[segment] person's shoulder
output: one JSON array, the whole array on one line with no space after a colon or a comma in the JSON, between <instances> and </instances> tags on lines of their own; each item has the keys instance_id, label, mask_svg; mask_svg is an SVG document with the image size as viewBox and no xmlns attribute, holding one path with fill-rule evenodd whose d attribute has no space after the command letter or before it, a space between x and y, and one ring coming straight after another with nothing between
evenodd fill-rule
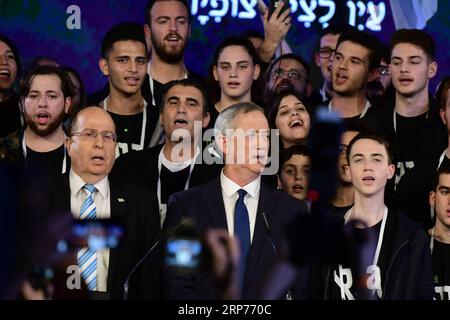
<instances>
[{"instance_id":1,"label":"person's shoulder","mask_svg":"<svg viewBox=\"0 0 450 320\"><path fill-rule=\"evenodd\" d=\"M220 190L220 179L217 177L203 184L192 187L186 190L174 193L170 198L177 201L182 202L192 203L192 202L201 204L204 202L199 202L205 193L211 195L211 191L215 191Z\"/></svg>"},{"instance_id":2,"label":"person's shoulder","mask_svg":"<svg viewBox=\"0 0 450 320\"><path fill-rule=\"evenodd\" d=\"M122 155L116 159L115 166L120 166L127 165L133 167L141 162L145 162L146 164L151 165L152 160L156 161L163 146L163 144L148 148L142 150L134 151L129 152ZM136 169L141 169L140 167Z\"/></svg>"},{"instance_id":3,"label":"person's shoulder","mask_svg":"<svg viewBox=\"0 0 450 320\"><path fill-rule=\"evenodd\" d=\"M270 199L264 199L271 201L276 201L277 205L277 211L284 211L287 215L289 211L290 212L299 213L306 213L307 208L306 207L306 202L297 199L287 194L286 192L265 186L261 187L265 189L266 194L264 195Z\"/></svg>"},{"instance_id":4,"label":"person's shoulder","mask_svg":"<svg viewBox=\"0 0 450 320\"><path fill-rule=\"evenodd\" d=\"M397 223L398 233L399 237L403 237L408 238L412 236L418 236L421 238L426 238L427 234L424 226L418 222L408 216L404 212L397 210L389 209L389 213L392 217L397 219Z\"/></svg>"},{"instance_id":5,"label":"person's shoulder","mask_svg":"<svg viewBox=\"0 0 450 320\"><path fill-rule=\"evenodd\" d=\"M147 186L130 179L119 179L113 175L113 177L109 176L109 181L110 189L112 189L116 195L122 196L122 195L130 201L135 200L140 202L141 200L150 201L156 200L156 191L152 189Z\"/></svg>"}]
</instances>

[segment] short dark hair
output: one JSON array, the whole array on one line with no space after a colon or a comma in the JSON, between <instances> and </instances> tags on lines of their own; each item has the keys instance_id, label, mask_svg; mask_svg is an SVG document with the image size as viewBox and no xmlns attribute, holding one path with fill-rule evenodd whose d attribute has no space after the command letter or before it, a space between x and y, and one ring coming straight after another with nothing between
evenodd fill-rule
<instances>
[{"instance_id":1,"label":"short dark hair","mask_svg":"<svg viewBox=\"0 0 450 320\"><path fill-rule=\"evenodd\" d=\"M362 46L369 50L369 71L372 71L379 67L381 60L381 43L378 38L368 33L362 31L356 30L348 31L341 34L339 38L336 47L336 51L339 46L342 42L348 41Z\"/></svg>"},{"instance_id":2,"label":"short dark hair","mask_svg":"<svg viewBox=\"0 0 450 320\"><path fill-rule=\"evenodd\" d=\"M395 46L402 43L406 43L414 45L422 49L426 54L431 61L435 61L435 43L431 36L427 33L421 30L417 29L402 29L395 31L390 40L391 52Z\"/></svg>"},{"instance_id":3,"label":"short dark hair","mask_svg":"<svg viewBox=\"0 0 450 320\"><path fill-rule=\"evenodd\" d=\"M348 31L357 30L355 27L349 24L345 23L334 23L332 24L331 24L326 28L321 31L320 30L319 36L317 42L316 51L320 49L320 42L323 37L327 35L332 35L336 36Z\"/></svg>"},{"instance_id":4,"label":"short dark hair","mask_svg":"<svg viewBox=\"0 0 450 320\"><path fill-rule=\"evenodd\" d=\"M217 65L219 57L223 50L228 47L233 46L239 46L244 48L251 57L254 65L260 64L259 56L255 48L249 38L245 36L240 36L232 35L234 36L229 36L219 43L214 52L213 59L213 65Z\"/></svg>"},{"instance_id":5,"label":"short dark hair","mask_svg":"<svg viewBox=\"0 0 450 320\"><path fill-rule=\"evenodd\" d=\"M21 101L28 95L32 85L34 78L39 75L56 75L60 79L61 83L61 90L63 93L65 99L73 96L72 85L71 81L69 76L63 68L52 65L45 65L41 66L38 66L33 69L21 79L19 86L19 96Z\"/></svg>"},{"instance_id":6,"label":"short dark hair","mask_svg":"<svg viewBox=\"0 0 450 320\"><path fill-rule=\"evenodd\" d=\"M280 163L279 165L278 174L281 174L281 171L283 166L285 162L289 161L292 157L294 155L300 155L310 157L310 153L308 149L305 145L294 145L280 151L280 160L279 158Z\"/></svg>"},{"instance_id":7,"label":"short dark hair","mask_svg":"<svg viewBox=\"0 0 450 320\"><path fill-rule=\"evenodd\" d=\"M177 80L173 80L167 83L163 86L162 94L160 104L161 107L160 112L162 113L164 109L165 101L167 94L168 91L173 87L177 85L183 86L186 87L193 87L199 90L201 93L203 101L203 115L206 116L209 111L209 104L208 95L205 89L201 84L194 80L186 78L186 79Z\"/></svg>"},{"instance_id":8,"label":"short dark hair","mask_svg":"<svg viewBox=\"0 0 450 320\"><path fill-rule=\"evenodd\" d=\"M110 30L107 33L103 39L101 47L101 55L103 59L107 59L108 54L112 49L115 43L119 41L133 41L140 42L145 45L147 55L147 46L145 38L145 34L142 26L138 24L134 23L122 23L116 25Z\"/></svg>"},{"instance_id":9,"label":"short dark hair","mask_svg":"<svg viewBox=\"0 0 450 320\"><path fill-rule=\"evenodd\" d=\"M347 23L342 23L338 22L340 23L335 23L331 24L320 32L320 39L324 36L329 34L334 35L340 35L345 32L357 30L355 27Z\"/></svg>"},{"instance_id":10,"label":"short dark hair","mask_svg":"<svg viewBox=\"0 0 450 320\"><path fill-rule=\"evenodd\" d=\"M450 88L450 76L445 76L439 83L438 88L436 94L436 99L438 100L439 104L442 109L445 109L448 97L448 91Z\"/></svg>"},{"instance_id":11,"label":"short dark hair","mask_svg":"<svg viewBox=\"0 0 450 320\"><path fill-rule=\"evenodd\" d=\"M346 158L347 158L348 163L350 163L350 154L353 146L357 141L365 139L372 140L377 142L385 147L387 155L387 160L389 165L393 163L392 153L390 145L387 138L383 135L371 132L361 132L351 140L347 148Z\"/></svg>"},{"instance_id":12,"label":"short dark hair","mask_svg":"<svg viewBox=\"0 0 450 320\"><path fill-rule=\"evenodd\" d=\"M436 192L439 184L439 180L441 175L444 174L450 174L450 165L448 162L444 161L439 167L434 178L433 187L432 191Z\"/></svg>"},{"instance_id":13,"label":"short dark hair","mask_svg":"<svg viewBox=\"0 0 450 320\"><path fill-rule=\"evenodd\" d=\"M15 45L9 38L2 34L0 34L0 42L4 42L11 50L13 52L15 61L17 66L17 79L18 79L21 72L21 66L18 49L17 48Z\"/></svg>"},{"instance_id":14,"label":"short dark hair","mask_svg":"<svg viewBox=\"0 0 450 320\"><path fill-rule=\"evenodd\" d=\"M312 120L313 115L310 106L306 101L306 99L299 94L296 90L292 89L287 89L289 90L284 90L279 94L275 98L274 102L267 111L268 111L268 117L270 128L275 129L276 127L276 118L282 99L283 99L288 96L293 96L303 103L304 104L309 115Z\"/></svg>"},{"instance_id":15,"label":"short dark hair","mask_svg":"<svg viewBox=\"0 0 450 320\"><path fill-rule=\"evenodd\" d=\"M190 15L190 8L189 3L185 0L149 0L147 3L145 11L145 16L144 20L150 27L151 23L151 19L150 14L151 14L151 10L155 3L159 1L176 1L182 3L185 7L187 11L188 17L188 22L190 23L191 18Z\"/></svg>"}]
</instances>

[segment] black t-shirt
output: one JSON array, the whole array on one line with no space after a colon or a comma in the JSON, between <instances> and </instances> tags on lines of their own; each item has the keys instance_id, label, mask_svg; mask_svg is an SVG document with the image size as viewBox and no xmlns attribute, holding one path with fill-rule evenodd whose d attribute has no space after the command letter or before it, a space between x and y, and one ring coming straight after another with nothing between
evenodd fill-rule
<instances>
[{"instance_id":1,"label":"black t-shirt","mask_svg":"<svg viewBox=\"0 0 450 320\"><path fill-rule=\"evenodd\" d=\"M372 265L382 221L371 227L363 229L353 227L349 225L343 226L348 229L344 232L345 236L339 242L336 259L337 263L332 268L329 279L331 291L331 300L359 300L378 299L378 296L373 294L373 290L369 290L367 283L374 278L373 271L367 273L368 267ZM381 271L379 274L380 288L381 286Z\"/></svg>"},{"instance_id":2,"label":"black t-shirt","mask_svg":"<svg viewBox=\"0 0 450 320\"><path fill-rule=\"evenodd\" d=\"M161 172L160 176L161 182L161 204L167 204L170 196L174 193L179 192L184 190L190 171L190 165L180 171L174 172L171 171L163 165L161 167Z\"/></svg>"},{"instance_id":3,"label":"black t-shirt","mask_svg":"<svg viewBox=\"0 0 450 320\"><path fill-rule=\"evenodd\" d=\"M435 292L433 297L437 300L450 300L450 244L446 244L436 240L434 240L433 252L432 256L433 262L433 283Z\"/></svg>"},{"instance_id":4,"label":"black t-shirt","mask_svg":"<svg viewBox=\"0 0 450 320\"><path fill-rule=\"evenodd\" d=\"M27 147L26 164L27 170L29 173L37 176L37 178L48 179L52 179L62 174L64 156L65 154L65 149L63 144L60 147L54 150L47 152L37 152ZM68 169L66 166L66 171Z\"/></svg>"},{"instance_id":5,"label":"black t-shirt","mask_svg":"<svg viewBox=\"0 0 450 320\"><path fill-rule=\"evenodd\" d=\"M356 116L347 118L342 118L343 121L345 126L351 126L349 127L356 126L360 125L365 122L364 121L362 117L359 115Z\"/></svg>"},{"instance_id":6,"label":"black t-shirt","mask_svg":"<svg viewBox=\"0 0 450 320\"><path fill-rule=\"evenodd\" d=\"M428 113L423 114L415 117L404 117L396 113L397 134L396 134L398 141L399 147L399 151L398 155L399 161L406 162L414 162L414 160L418 158L419 153L417 149L419 147L417 141L416 135L420 134L419 129L423 124L427 117Z\"/></svg>"},{"instance_id":7,"label":"black t-shirt","mask_svg":"<svg viewBox=\"0 0 450 320\"><path fill-rule=\"evenodd\" d=\"M147 114L147 122L145 130L145 135L144 144L145 145L141 146L141 136L143 121L143 113L139 113L134 115L121 115L109 112L116 126L117 138L117 146L119 151L119 155L121 155L131 151L141 150L145 148L149 145L152 135L153 131L149 122L148 113Z\"/></svg>"},{"instance_id":8,"label":"black t-shirt","mask_svg":"<svg viewBox=\"0 0 450 320\"><path fill-rule=\"evenodd\" d=\"M444 156L443 160L439 167L444 166L450 166L450 159L446 156Z\"/></svg>"},{"instance_id":9,"label":"black t-shirt","mask_svg":"<svg viewBox=\"0 0 450 320\"><path fill-rule=\"evenodd\" d=\"M13 93L6 101L0 102L0 138L4 137L9 134L13 133L21 127L20 114L19 104L18 97Z\"/></svg>"},{"instance_id":10,"label":"black t-shirt","mask_svg":"<svg viewBox=\"0 0 450 320\"><path fill-rule=\"evenodd\" d=\"M161 83L156 80L153 80L154 88L154 97L156 105L158 108L159 111L161 107L162 91L164 87L164 84Z\"/></svg>"}]
</instances>

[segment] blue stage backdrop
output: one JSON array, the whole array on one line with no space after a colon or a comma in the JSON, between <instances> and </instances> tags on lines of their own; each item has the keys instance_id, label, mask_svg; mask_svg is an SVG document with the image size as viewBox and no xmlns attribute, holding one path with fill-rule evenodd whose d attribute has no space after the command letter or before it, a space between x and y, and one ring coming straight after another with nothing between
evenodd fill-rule
<instances>
[{"instance_id":1,"label":"blue stage backdrop","mask_svg":"<svg viewBox=\"0 0 450 320\"><path fill-rule=\"evenodd\" d=\"M97 0L93 1L59 0L0 0L0 33L6 34L17 44L24 66L35 56L48 56L58 60L61 64L73 67L79 71L89 93L95 91L104 85L106 81L98 67L101 40L105 33L114 25L121 22L130 21L144 23L146 1ZM317 42L317 33L331 22L347 22L376 35L384 42L388 43L390 36L395 29L393 15L389 1L366 1L290 0L294 24L286 39L294 51L310 61ZM191 0L192 27L191 40L186 53L186 62L189 67L205 75L210 63L212 51L224 36L254 29L262 32L262 24L257 9L257 0ZM450 73L450 21L447 17L450 7L450 1L439 0L438 9L425 28L435 38L438 48L439 73L433 84L442 76ZM434 1L404 0L399 2L404 10L414 8L418 11L417 2L429 6ZM403 13L407 18L411 13Z\"/></svg>"}]
</instances>

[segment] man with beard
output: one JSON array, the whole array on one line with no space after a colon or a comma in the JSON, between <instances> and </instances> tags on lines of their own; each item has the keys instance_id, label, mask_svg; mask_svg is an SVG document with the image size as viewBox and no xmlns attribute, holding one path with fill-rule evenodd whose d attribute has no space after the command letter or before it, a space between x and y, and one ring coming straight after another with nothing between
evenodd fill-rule
<instances>
[{"instance_id":1,"label":"man with beard","mask_svg":"<svg viewBox=\"0 0 450 320\"><path fill-rule=\"evenodd\" d=\"M98 104L110 113L116 125L118 137L116 153L116 157L134 150L142 150L152 144L152 139L158 119L158 110L148 104L141 94L141 87L146 75L147 59L146 55L147 49L144 33L140 25L132 23L125 23L114 26L105 36L102 43L102 57L99 62L99 66L103 74L109 78L110 95ZM158 138L159 133L155 133Z\"/></svg>"},{"instance_id":2,"label":"man with beard","mask_svg":"<svg viewBox=\"0 0 450 320\"><path fill-rule=\"evenodd\" d=\"M308 78L309 66L307 62L301 57L295 54L286 54L280 56L271 63L266 73L264 95L267 107L272 107L272 104L278 94L285 90L294 90L303 97L307 97L311 92L312 88Z\"/></svg>"},{"instance_id":3,"label":"man with beard","mask_svg":"<svg viewBox=\"0 0 450 320\"><path fill-rule=\"evenodd\" d=\"M367 82L376 78L381 58L381 45L379 41L376 37L358 30L343 32L338 40L332 63L331 78L334 91L333 97L328 104L329 110L338 111L347 124L352 124L362 122L370 122L371 115L376 109L366 97L366 90Z\"/></svg>"},{"instance_id":4,"label":"man with beard","mask_svg":"<svg viewBox=\"0 0 450 320\"><path fill-rule=\"evenodd\" d=\"M147 5L146 14L146 23L144 28L147 39L150 39L152 46L152 56L148 66L148 82L152 99L152 104L161 107L161 101L163 85L173 80L177 80L189 78L203 84L204 80L201 76L187 69L184 62L184 54L191 31L190 17L189 15L190 9L187 0L150 0Z\"/></svg>"},{"instance_id":5,"label":"man with beard","mask_svg":"<svg viewBox=\"0 0 450 320\"><path fill-rule=\"evenodd\" d=\"M27 128L18 131L0 140L0 158L22 166L29 172L40 177L51 178L67 171L69 164L64 145L65 135L62 125L64 117L67 113L71 102L72 92L70 78L61 68L50 65L36 67L21 80L19 90L19 97Z\"/></svg>"},{"instance_id":6,"label":"man with beard","mask_svg":"<svg viewBox=\"0 0 450 320\"><path fill-rule=\"evenodd\" d=\"M13 86L17 78L17 76L20 72L20 63L18 53L16 48L10 40L4 36L0 35L0 138L12 133L21 127L21 118L17 94L13 91Z\"/></svg>"}]
</instances>

